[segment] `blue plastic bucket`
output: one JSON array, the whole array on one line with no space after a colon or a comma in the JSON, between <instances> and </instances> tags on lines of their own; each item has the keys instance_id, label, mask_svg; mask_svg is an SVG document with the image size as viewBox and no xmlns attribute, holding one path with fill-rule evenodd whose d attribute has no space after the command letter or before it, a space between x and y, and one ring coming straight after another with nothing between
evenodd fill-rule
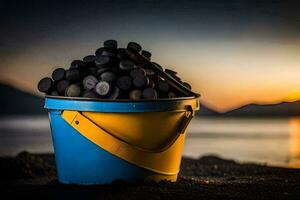
<instances>
[{"instance_id":1,"label":"blue plastic bucket","mask_svg":"<svg viewBox=\"0 0 300 200\"><path fill-rule=\"evenodd\" d=\"M107 184L119 179L123 179L129 181L140 181L145 180L158 174L157 171L144 167L138 166L134 163L121 158L107 151L84 136L80 133L76 129L63 119L62 114L63 111L95 112L100 113L146 113L183 111L191 102L196 104L195 110L199 109L198 98L181 98L169 100L143 101L132 102L128 101L109 101L82 99L58 98L47 96L45 100L45 108L48 108L53 144L54 148L58 179L61 183L72 184Z\"/></svg>"}]
</instances>

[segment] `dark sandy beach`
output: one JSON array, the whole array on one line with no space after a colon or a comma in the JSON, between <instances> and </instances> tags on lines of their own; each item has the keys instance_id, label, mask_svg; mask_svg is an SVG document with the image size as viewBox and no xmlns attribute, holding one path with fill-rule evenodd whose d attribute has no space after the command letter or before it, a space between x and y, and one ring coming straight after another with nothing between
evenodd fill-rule
<instances>
[{"instance_id":1,"label":"dark sandy beach","mask_svg":"<svg viewBox=\"0 0 300 200\"><path fill-rule=\"evenodd\" d=\"M46 154L40 155L23 152L14 158L4 157L0 158L0 163L1 187L4 193L11 197L49 199L145 199L221 199L225 198L236 199L300 199L300 170L272 167L254 164L240 164L231 160L227 160L213 156L206 156L196 160L195 159L183 158L180 176L177 183L164 182L156 183L152 182L144 183L128 183L121 181L117 181L109 185L84 186L68 185L59 184L56 177L54 158L52 154Z\"/></svg>"}]
</instances>

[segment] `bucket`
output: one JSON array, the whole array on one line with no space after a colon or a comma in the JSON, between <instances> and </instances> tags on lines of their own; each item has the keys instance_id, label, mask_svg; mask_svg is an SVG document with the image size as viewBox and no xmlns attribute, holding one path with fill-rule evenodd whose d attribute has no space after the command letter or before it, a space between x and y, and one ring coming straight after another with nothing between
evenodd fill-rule
<instances>
[{"instance_id":1,"label":"bucket","mask_svg":"<svg viewBox=\"0 0 300 200\"><path fill-rule=\"evenodd\" d=\"M122 179L130 182L151 180L158 181L163 180L176 181L180 167L181 157L185 136L186 128L194 115L195 110L199 110L199 101L197 97L190 97L170 99L131 101L123 100L115 101L93 99L45 96L45 106L48 110L57 169L58 179L61 183L70 184L107 184L119 179Z\"/></svg>"}]
</instances>

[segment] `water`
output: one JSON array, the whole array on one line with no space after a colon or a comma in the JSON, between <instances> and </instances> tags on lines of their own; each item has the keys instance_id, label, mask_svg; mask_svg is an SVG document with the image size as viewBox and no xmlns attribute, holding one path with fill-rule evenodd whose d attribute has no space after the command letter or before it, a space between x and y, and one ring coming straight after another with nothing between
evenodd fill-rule
<instances>
[{"instance_id":1,"label":"water","mask_svg":"<svg viewBox=\"0 0 300 200\"><path fill-rule=\"evenodd\" d=\"M300 167L300 118L266 119L231 119L209 118L195 118L192 122L188 129L187 137L184 149L183 155L196 158L209 154L215 154L229 159L233 159L243 162L251 162L262 163L275 166L296 167ZM20 116L18 117L9 117L0 119L0 156L13 156L21 151L25 150L36 153L46 153L53 152L48 117L40 117Z\"/></svg>"}]
</instances>

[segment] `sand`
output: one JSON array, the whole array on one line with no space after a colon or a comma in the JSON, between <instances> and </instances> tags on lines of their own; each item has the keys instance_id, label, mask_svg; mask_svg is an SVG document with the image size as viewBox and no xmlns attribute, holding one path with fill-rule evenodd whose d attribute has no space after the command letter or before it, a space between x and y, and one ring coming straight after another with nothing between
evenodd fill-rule
<instances>
[{"instance_id":1,"label":"sand","mask_svg":"<svg viewBox=\"0 0 300 200\"><path fill-rule=\"evenodd\" d=\"M206 156L196 160L195 159L183 158L179 180L175 183L167 182L153 183L155 182L141 183L129 183L122 181L117 181L109 185L82 186L58 184L56 176L54 157L52 154L44 154L40 155L23 152L14 158L4 157L0 158L0 164L1 190L12 197L25 198L54 199L159 199L222 199L226 198L235 199L300 199L300 170L283 168L254 164L241 164L231 160L227 160L213 156Z\"/></svg>"}]
</instances>

